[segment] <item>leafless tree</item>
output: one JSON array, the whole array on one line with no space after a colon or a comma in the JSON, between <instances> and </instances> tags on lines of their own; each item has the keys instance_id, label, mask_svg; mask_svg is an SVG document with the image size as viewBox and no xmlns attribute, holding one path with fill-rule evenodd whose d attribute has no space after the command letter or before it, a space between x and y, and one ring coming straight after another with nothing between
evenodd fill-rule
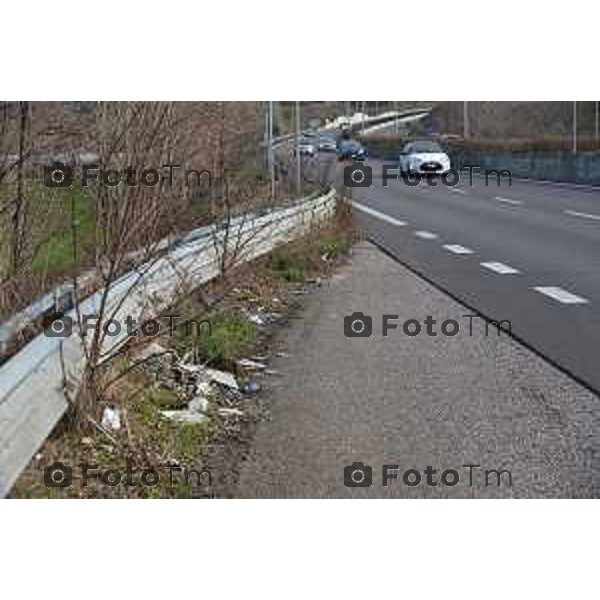
<instances>
[{"instance_id":1,"label":"leafless tree","mask_svg":"<svg viewBox=\"0 0 600 600\"><path fill-rule=\"evenodd\" d=\"M190 203L195 199L184 177L174 182L150 187L142 184L111 186L96 184L91 195L94 204L96 249L95 266L99 288L95 327L82 341L85 355L85 368L80 389L73 405L73 421L77 427L86 427L104 389L102 381L106 361L115 357L123 348L107 350L106 323L115 317L130 297L145 285L146 276L161 258L168 258L169 250L183 230L182 220L190 216ZM160 170L163 165L189 165L192 156L198 155L197 141L189 135L190 119L196 110L208 108L176 103L107 103L97 106L97 137L95 145L98 150L100 166L118 171L128 168L140 178L151 169ZM230 249L237 248L232 227L233 215L243 217L245 211L249 211L252 203L246 201L255 195L250 191L240 192L238 172L259 149L248 142L235 129L235 120L228 115L226 103L220 103L217 109L210 107L211 116L219 125L208 139L212 147L209 153L214 173L216 192L209 198L211 207L210 223L225 218L218 231L223 252L220 258L223 273L234 263ZM116 303L110 299L117 280L126 272L135 277ZM144 305L139 307L140 314L130 315L140 322L156 314L150 296ZM83 315L77 305L78 331L84 331ZM188 290L185 273L181 273L180 289ZM73 235L75 257L77 235Z\"/></svg>"},{"instance_id":2,"label":"leafless tree","mask_svg":"<svg viewBox=\"0 0 600 600\"><path fill-rule=\"evenodd\" d=\"M0 228L6 241L0 245L0 284L18 272L23 260L22 252L28 213L28 203L24 191L25 163L30 151L28 143L29 125L29 102L5 102L0 105L0 218L4 217L0 223ZM3 234L10 231L9 235Z\"/></svg>"}]
</instances>

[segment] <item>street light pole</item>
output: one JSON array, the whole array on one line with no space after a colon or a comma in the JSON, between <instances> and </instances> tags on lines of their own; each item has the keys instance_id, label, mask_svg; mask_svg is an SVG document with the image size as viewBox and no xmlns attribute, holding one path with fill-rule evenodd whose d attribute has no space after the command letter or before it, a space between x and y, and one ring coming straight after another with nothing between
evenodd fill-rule
<instances>
[{"instance_id":1,"label":"street light pole","mask_svg":"<svg viewBox=\"0 0 600 600\"><path fill-rule=\"evenodd\" d=\"M599 112L599 102L595 100L595 148L598 149L599 137L600 130L599 125L600 127Z\"/></svg>"},{"instance_id":2,"label":"street light pole","mask_svg":"<svg viewBox=\"0 0 600 600\"><path fill-rule=\"evenodd\" d=\"M463 138L468 138L470 133L469 130L469 124L468 107L468 103L467 101L463 101Z\"/></svg>"},{"instance_id":3,"label":"street light pole","mask_svg":"<svg viewBox=\"0 0 600 600\"><path fill-rule=\"evenodd\" d=\"M267 103L267 108L265 112L265 117L264 134L263 139L265 150L265 164L268 172L269 168L269 151L270 147L269 142L269 109Z\"/></svg>"},{"instance_id":4,"label":"street light pole","mask_svg":"<svg viewBox=\"0 0 600 600\"><path fill-rule=\"evenodd\" d=\"M362 100L361 122L361 131L364 131L365 125L365 118L366 102Z\"/></svg>"},{"instance_id":5,"label":"street light pole","mask_svg":"<svg viewBox=\"0 0 600 600\"><path fill-rule=\"evenodd\" d=\"M296 100L295 105L295 130L296 164L296 194L297 198L301 198L301 167L300 144L300 129L301 125L300 112L300 102Z\"/></svg>"},{"instance_id":6,"label":"street light pole","mask_svg":"<svg viewBox=\"0 0 600 600\"><path fill-rule=\"evenodd\" d=\"M573 154L577 154L577 103L575 100L573 103Z\"/></svg>"},{"instance_id":7,"label":"street light pole","mask_svg":"<svg viewBox=\"0 0 600 600\"><path fill-rule=\"evenodd\" d=\"M273 101L269 101L268 106L268 161L270 184L270 194L272 200L275 196L275 176L274 159L273 136Z\"/></svg>"}]
</instances>

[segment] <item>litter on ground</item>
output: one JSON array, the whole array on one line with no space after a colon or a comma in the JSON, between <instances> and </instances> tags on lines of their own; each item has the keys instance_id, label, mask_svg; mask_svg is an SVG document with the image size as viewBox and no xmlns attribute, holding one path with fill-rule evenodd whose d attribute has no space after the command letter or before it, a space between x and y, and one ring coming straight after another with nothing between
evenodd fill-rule
<instances>
[{"instance_id":1,"label":"litter on ground","mask_svg":"<svg viewBox=\"0 0 600 600\"><path fill-rule=\"evenodd\" d=\"M262 370L266 369L266 364L261 362L246 358L242 358L236 362L237 366L245 369L252 370Z\"/></svg>"},{"instance_id":2,"label":"litter on ground","mask_svg":"<svg viewBox=\"0 0 600 600\"><path fill-rule=\"evenodd\" d=\"M116 431L120 430L121 426L120 413L115 407L109 406L104 409L101 422L102 427L111 430Z\"/></svg>"}]
</instances>

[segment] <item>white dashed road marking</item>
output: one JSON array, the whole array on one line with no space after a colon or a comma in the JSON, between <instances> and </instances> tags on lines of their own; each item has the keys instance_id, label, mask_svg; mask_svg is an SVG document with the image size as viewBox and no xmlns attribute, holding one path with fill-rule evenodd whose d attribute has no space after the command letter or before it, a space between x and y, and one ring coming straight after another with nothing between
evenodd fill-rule
<instances>
[{"instance_id":1,"label":"white dashed road marking","mask_svg":"<svg viewBox=\"0 0 600 600\"><path fill-rule=\"evenodd\" d=\"M510 266L500 262L483 262L479 264L485 268L493 271L500 274L517 274L521 271Z\"/></svg>"},{"instance_id":2,"label":"white dashed road marking","mask_svg":"<svg viewBox=\"0 0 600 600\"><path fill-rule=\"evenodd\" d=\"M414 235L422 239L428 240L435 239L439 237L438 234L436 234L432 232L421 230L417 231L415 231Z\"/></svg>"},{"instance_id":3,"label":"white dashed road marking","mask_svg":"<svg viewBox=\"0 0 600 600\"><path fill-rule=\"evenodd\" d=\"M448 188L448 189L453 192L465 195L466 193L465 191L459 188L451 187Z\"/></svg>"},{"instance_id":4,"label":"white dashed road marking","mask_svg":"<svg viewBox=\"0 0 600 600\"><path fill-rule=\"evenodd\" d=\"M570 210L565 210L564 213L568 215L595 220L600 220L600 215L597 215L588 213L584 213Z\"/></svg>"},{"instance_id":5,"label":"white dashed road marking","mask_svg":"<svg viewBox=\"0 0 600 600\"><path fill-rule=\"evenodd\" d=\"M508 198L498 196L494 198L496 199L497 201L513 205L522 205L523 202L519 200L516 200Z\"/></svg>"},{"instance_id":6,"label":"white dashed road marking","mask_svg":"<svg viewBox=\"0 0 600 600\"><path fill-rule=\"evenodd\" d=\"M588 300L571 293L559 287L549 286L551 287L534 287L535 290L564 304L585 304L589 302Z\"/></svg>"},{"instance_id":7,"label":"white dashed road marking","mask_svg":"<svg viewBox=\"0 0 600 600\"><path fill-rule=\"evenodd\" d=\"M463 246L456 244L447 244L442 247L449 251L456 254L473 254L472 250Z\"/></svg>"},{"instance_id":8,"label":"white dashed road marking","mask_svg":"<svg viewBox=\"0 0 600 600\"><path fill-rule=\"evenodd\" d=\"M403 221L394 218L390 216L368 207L353 201L352 203L353 207L367 214L396 226L404 226L408 224Z\"/></svg>"}]
</instances>

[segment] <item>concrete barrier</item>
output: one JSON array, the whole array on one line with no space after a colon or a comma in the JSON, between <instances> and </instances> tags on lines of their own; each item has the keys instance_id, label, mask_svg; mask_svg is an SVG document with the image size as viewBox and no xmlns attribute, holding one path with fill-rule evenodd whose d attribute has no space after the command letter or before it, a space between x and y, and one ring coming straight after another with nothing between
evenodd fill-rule
<instances>
[{"instance_id":1,"label":"concrete barrier","mask_svg":"<svg viewBox=\"0 0 600 600\"><path fill-rule=\"evenodd\" d=\"M520 178L595 186L600 186L600 154L539 154L517 153L489 154L472 151L463 151L450 148L448 152L451 160L452 167L456 169L463 169L468 165L480 167L481 171L496 169L510 171L513 177ZM370 157L391 162L398 162L401 148L394 142L366 144Z\"/></svg>"},{"instance_id":2,"label":"concrete barrier","mask_svg":"<svg viewBox=\"0 0 600 600\"><path fill-rule=\"evenodd\" d=\"M515 177L596 186L600 186L600 156L582 154L578 155L566 154L543 155L533 154L502 154L492 155L474 152L450 152L450 157L454 168L463 168L467 165L476 165L483 170L490 169L506 169Z\"/></svg>"}]
</instances>

